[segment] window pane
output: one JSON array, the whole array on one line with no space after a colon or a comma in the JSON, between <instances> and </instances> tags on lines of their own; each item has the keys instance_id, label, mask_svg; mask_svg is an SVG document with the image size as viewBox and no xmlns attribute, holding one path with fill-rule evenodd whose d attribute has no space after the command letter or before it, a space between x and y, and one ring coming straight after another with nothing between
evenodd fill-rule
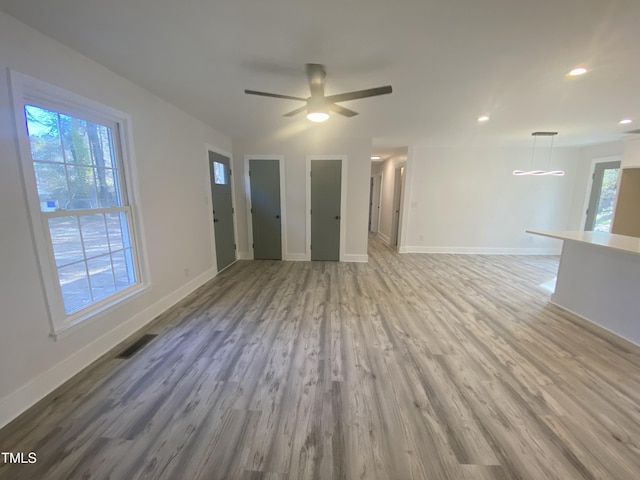
<instances>
[{"instance_id":1,"label":"window pane","mask_svg":"<svg viewBox=\"0 0 640 480\"><path fill-rule=\"evenodd\" d=\"M69 186L71 190L70 200L67 204L66 209L80 209L97 208L97 202L95 182L93 168L89 167L84 167L68 166L67 169L68 172Z\"/></svg>"},{"instance_id":2,"label":"window pane","mask_svg":"<svg viewBox=\"0 0 640 480\"><path fill-rule=\"evenodd\" d=\"M225 166L224 164L213 161L214 177L214 184L227 184L227 178Z\"/></svg>"},{"instance_id":3,"label":"window pane","mask_svg":"<svg viewBox=\"0 0 640 480\"><path fill-rule=\"evenodd\" d=\"M105 139L108 141L109 137L107 127L93 123L87 121L86 125L92 162L93 166L103 167L108 166L113 167L110 151L111 148L109 142L105 143Z\"/></svg>"},{"instance_id":4,"label":"window pane","mask_svg":"<svg viewBox=\"0 0 640 480\"><path fill-rule=\"evenodd\" d=\"M118 128L100 124L37 106L24 105L40 207L49 229L51 244L66 314L72 314L137 282L128 213L113 211L106 213L74 215L74 212L65 212L63 217L52 216L47 213L62 210L77 210L108 209L127 205L126 195L120 190L125 180L119 177L118 138Z\"/></svg>"},{"instance_id":5,"label":"window pane","mask_svg":"<svg viewBox=\"0 0 640 480\"><path fill-rule=\"evenodd\" d=\"M115 169L117 168L117 165L114 146L113 141L113 135L111 129L103 126L101 126L100 134L100 138L102 146L104 152L105 162L105 166Z\"/></svg>"},{"instance_id":6,"label":"window pane","mask_svg":"<svg viewBox=\"0 0 640 480\"><path fill-rule=\"evenodd\" d=\"M77 217L72 217L65 217L49 218L49 226L56 264L58 266L66 265L83 260L84 257Z\"/></svg>"},{"instance_id":7,"label":"window pane","mask_svg":"<svg viewBox=\"0 0 640 480\"><path fill-rule=\"evenodd\" d=\"M121 202L117 193L115 178L115 172L113 169L97 168L95 170L97 186L97 198L99 207L106 208L116 206L121 206Z\"/></svg>"},{"instance_id":8,"label":"window pane","mask_svg":"<svg viewBox=\"0 0 640 480\"><path fill-rule=\"evenodd\" d=\"M58 273L63 299L65 311L68 314L78 310L87 305L91 302L91 296L85 263L79 263L58 269Z\"/></svg>"},{"instance_id":9,"label":"window pane","mask_svg":"<svg viewBox=\"0 0 640 480\"><path fill-rule=\"evenodd\" d=\"M594 231L610 232L615 203L617 187L620 169L616 168L604 169L601 192L597 207L594 226Z\"/></svg>"},{"instance_id":10,"label":"window pane","mask_svg":"<svg viewBox=\"0 0 640 480\"><path fill-rule=\"evenodd\" d=\"M115 213L107 214L107 221L109 236L110 247L112 252L118 250L125 248L131 248L131 240L129 230L127 214L126 212Z\"/></svg>"},{"instance_id":11,"label":"window pane","mask_svg":"<svg viewBox=\"0 0 640 480\"><path fill-rule=\"evenodd\" d=\"M122 229L120 221L120 213L110 213L106 215L108 233L109 241L109 245L112 252L123 249Z\"/></svg>"},{"instance_id":12,"label":"window pane","mask_svg":"<svg viewBox=\"0 0 640 480\"><path fill-rule=\"evenodd\" d=\"M25 105L25 114L27 122L27 127L33 159L46 162L63 162L58 122L58 113L30 105Z\"/></svg>"},{"instance_id":13,"label":"window pane","mask_svg":"<svg viewBox=\"0 0 640 480\"><path fill-rule=\"evenodd\" d=\"M90 166L92 163L87 132L87 122L83 120L65 115L60 115L60 124L65 155L67 163L81 164Z\"/></svg>"},{"instance_id":14,"label":"window pane","mask_svg":"<svg viewBox=\"0 0 640 480\"><path fill-rule=\"evenodd\" d=\"M69 199L65 168L63 164L54 164L34 162L34 167L39 198L40 199L41 211L54 211L65 207Z\"/></svg>"},{"instance_id":15,"label":"window pane","mask_svg":"<svg viewBox=\"0 0 640 480\"><path fill-rule=\"evenodd\" d=\"M113 254L112 255L113 266L116 284L116 289L119 290L135 283L135 272L133 266L133 257L130 249L118 252Z\"/></svg>"},{"instance_id":16,"label":"window pane","mask_svg":"<svg viewBox=\"0 0 640 480\"><path fill-rule=\"evenodd\" d=\"M100 257L94 258L87 261L91 283L91 288L93 296L93 300L97 301L115 292L114 278L111 263L110 255L106 255Z\"/></svg>"},{"instance_id":17,"label":"window pane","mask_svg":"<svg viewBox=\"0 0 640 480\"><path fill-rule=\"evenodd\" d=\"M87 258L103 255L109 253L109 248L104 216L103 214L97 214L95 215L84 215L80 217L80 222L85 254Z\"/></svg>"}]
</instances>

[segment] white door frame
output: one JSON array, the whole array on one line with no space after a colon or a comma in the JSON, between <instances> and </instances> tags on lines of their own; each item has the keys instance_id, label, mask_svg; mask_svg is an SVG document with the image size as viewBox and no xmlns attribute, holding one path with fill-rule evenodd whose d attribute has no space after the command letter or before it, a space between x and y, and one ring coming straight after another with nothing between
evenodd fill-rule
<instances>
[{"instance_id":1,"label":"white door frame","mask_svg":"<svg viewBox=\"0 0 640 480\"><path fill-rule=\"evenodd\" d=\"M372 176L373 180L372 211L373 209L371 217L372 222L371 227L371 232L378 234L380 226L381 203L382 181L382 173L380 172Z\"/></svg>"},{"instance_id":2,"label":"white door frame","mask_svg":"<svg viewBox=\"0 0 640 480\"><path fill-rule=\"evenodd\" d=\"M596 166L601 163L613 162L622 160L622 155L612 155L614 156L599 157L593 158L591 162L589 173L588 181L583 208L582 211L581 220L578 230L584 230L587 217L587 210L589 206ZM619 192L619 188L622 175L620 174L618 179L618 183L616 191L616 199ZM613 215L615 216L615 205ZM620 168L622 171L622 164Z\"/></svg>"},{"instance_id":3,"label":"white door frame","mask_svg":"<svg viewBox=\"0 0 640 480\"><path fill-rule=\"evenodd\" d=\"M305 156L306 196L306 227L305 250L305 256L307 261L311 261L311 251L310 247L311 235L311 216L310 212L311 206L311 160L341 160L341 208L340 215L340 244L339 261L344 262L346 236L345 238L346 216L346 198L347 192L346 188L347 180L347 155L318 155L314 154Z\"/></svg>"},{"instance_id":4,"label":"white door frame","mask_svg":"<svg viewBox=\"0 0 640 480\"><path fill-rule=\"evenodd\" d=\"M236 246L235 253L235 260L227 268L235 263L239 258L239 251L237 247L238 243L238 233L235 210L236 210L234 179L233 157L231 153L223 149L209 144L205 144L206 150L207 172L206 179L208 192L207 199L209 215L209 227L211 239L214 270L219 274L217 262L215 239L215 229L213 219L213 206L210 165L209 153L210 151L229 158L230 170L231 172L230 179L232 199L232 205L233 213L232 217L234 233L234 242Z\"/></svg>"},{"instance_id":5,"label":"white door frame","mask_svg":"<svg viewBox=\"0 0 640 480\"><path fill-rule=\"evenodd\" d=\"M287 244L286 237L286 206L285 159L284 155L244 155L244 172L245 190L247 193L247 212L248 240L250 244L249 248L251 259L254 259L253 242L252 217L251 210L252 206L251 201L251 190L249 173L250 169L249 160L277 160L279 165L280 187L281 245L281 256L282 260L286 259Z\"/></svg>"},{"instance_id":6,"label":"white door frame","mask_svg":"<svg viewBox=\"0 0 640 480\"><path fill-rule=\"evenodd\" d=\"M402 230L405 191L406 189L407 163L406 161L397 164L394 169L392 204L392 214L391 237L391 246L395 248L399 251L401 246ZM399 196L397 228L394 221L395 209L395 201L397 196ZM397 192L398 185L397 180L399 170L402 170L402 176L400 180L400 192ZM395 245L394 244L394 235L396 240Z\"/></svg>"}]
</instances>

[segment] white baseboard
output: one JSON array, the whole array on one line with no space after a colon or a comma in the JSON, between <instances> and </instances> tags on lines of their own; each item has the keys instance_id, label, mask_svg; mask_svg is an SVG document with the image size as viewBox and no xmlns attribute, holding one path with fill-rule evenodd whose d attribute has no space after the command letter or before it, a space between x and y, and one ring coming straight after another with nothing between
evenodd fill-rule
<instances>
[{"instance_id":1,"label":"white baseboard","mask_svg":"<svg viewBox=\"0 0 640 480\"><path fill-rule=\"evenodd\" d=\"M243 251L238 251L237 258L237 260L253 260L253 255L251 252Z\"/></svg>"},{"instance_id":2,"label":"white baseboard","mask_svg":"<svg viewBox=\"0 0 640 480\"><path fill-rule=\"evenodd\" d=\"M368 255L366 254L344 254L342 262L363 263L367 263L368 261Z\"/></svg>"},{"instance_id":3,"label":"white baseboard","mask_svg":"<svg viewBox=\"0 0 640 480\"><path fill-rule=\"evenodd\" d=\"M636 343L633 339L628 338L600 324L595 322L584 316L566 307L561 305L554 300L554 295L552 295L549 303L577 317L582 321L588 323L591 328L601 329L613 335L618 338L640 347L640 343Z\"/></svg>"},{"instance_id":4,"label":"white baseboard","mask_svg":"<svg viewBox=\"0 0 640 480\"><path fill-rule=\"evenodd\" d=\"M560 255L562 249L554 248L504 248L482 247L444 247L422 246L407 246L399 248L400 253L432 253L455 254L473 254L496 255Z\"/></svg>"},{"instance_id":5,"label":"white baseboard","mask_svg":"<svg viewBox=\"0 0 640 480\"><path fill-rule=\"evenodd\" d=\"M285 256L284 260L287 261L309 261L309 259L306 254L302 253L303 254L297 253L286 253Z\"/></svg>"},{"instance_id":6,"label":"white baseboard","mask_svg":"<svg viewBox=\"0 0 640 480\"><path fill-rule=\"evenodd\" d=\"M103 335L77 352L30 381L14 392L0 399L0 429L25 411L96 360L140 329L202 285L216 276L215 269L210 269L142 311Z\"/></svg>"}]
</instances>

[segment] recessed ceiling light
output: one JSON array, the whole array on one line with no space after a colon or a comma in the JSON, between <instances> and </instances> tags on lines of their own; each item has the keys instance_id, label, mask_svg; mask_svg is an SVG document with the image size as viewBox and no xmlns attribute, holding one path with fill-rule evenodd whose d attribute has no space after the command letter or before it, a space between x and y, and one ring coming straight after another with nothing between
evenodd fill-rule
<instances>
[{"instance_id":1,"label":"recessed ceiling light","mask_svg":"<svg viewBox=\"0 0 640 480\"><path fill-rule=\"evenodd\" d=\"M578 67L573 69L567 74L570 76L579 76L584 74L587 73L587 69L583 67Z\"/></svg>"},{"instance_id":2,"label":"recessed ceiling light","mask_svg":"<svg viewBox=\"0 0 640 480\"><path fill-rule=\"evenodd\" d=\"M478 117L478 122L485 122L489 120L491 118L487 115L482 115Z\"/></svg>"},{"instance_id":3,"label":"recessed ceiling light","mask_svg":"<svg viewBox=\"0 0 640 480\"><path fill-rule=\"evenodd\" d=\"M371 160L379 160L382 158L379 156L371 156Z\"/></svg>"},{"instance_id":4,"label":"recessed ceiling light","mask_svg":"<svg viewBox=\"0 0 640 480\"><path fill-rule=\"evenodd\" d=\"M618 122L620 124L628 124L632 123L632 120L630 119L624 119Z\"/></svg>"}]
</instances>

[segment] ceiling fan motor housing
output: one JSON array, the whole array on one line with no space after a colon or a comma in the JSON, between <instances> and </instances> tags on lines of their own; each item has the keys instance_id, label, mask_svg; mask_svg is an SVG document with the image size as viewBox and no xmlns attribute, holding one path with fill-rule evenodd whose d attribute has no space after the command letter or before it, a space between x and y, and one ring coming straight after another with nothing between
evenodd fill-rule
<instances>
[{"instance_id":1,"label":"ceiling fan motor housing","mask_svg":"<svg viewBox=\"0 0 640 480\"><path fill-rule=\"evenodd\" d=\"M327 96L325 96L325 89L326 67L321 64L307 63L305 67L307 77L310 91L310 96L306 98L294 96L245 89L246 94L256 95L305 102L305 106L300 107L283 115L286 117L291 117L307 111L307 118L313 121L320 122L326 120L329 116L329 110L346 117L352 117L358 114L357 112L341 106L336 103L392 93L391 85L361 90L348 92Z\"/></svg>"}]
</instances>

